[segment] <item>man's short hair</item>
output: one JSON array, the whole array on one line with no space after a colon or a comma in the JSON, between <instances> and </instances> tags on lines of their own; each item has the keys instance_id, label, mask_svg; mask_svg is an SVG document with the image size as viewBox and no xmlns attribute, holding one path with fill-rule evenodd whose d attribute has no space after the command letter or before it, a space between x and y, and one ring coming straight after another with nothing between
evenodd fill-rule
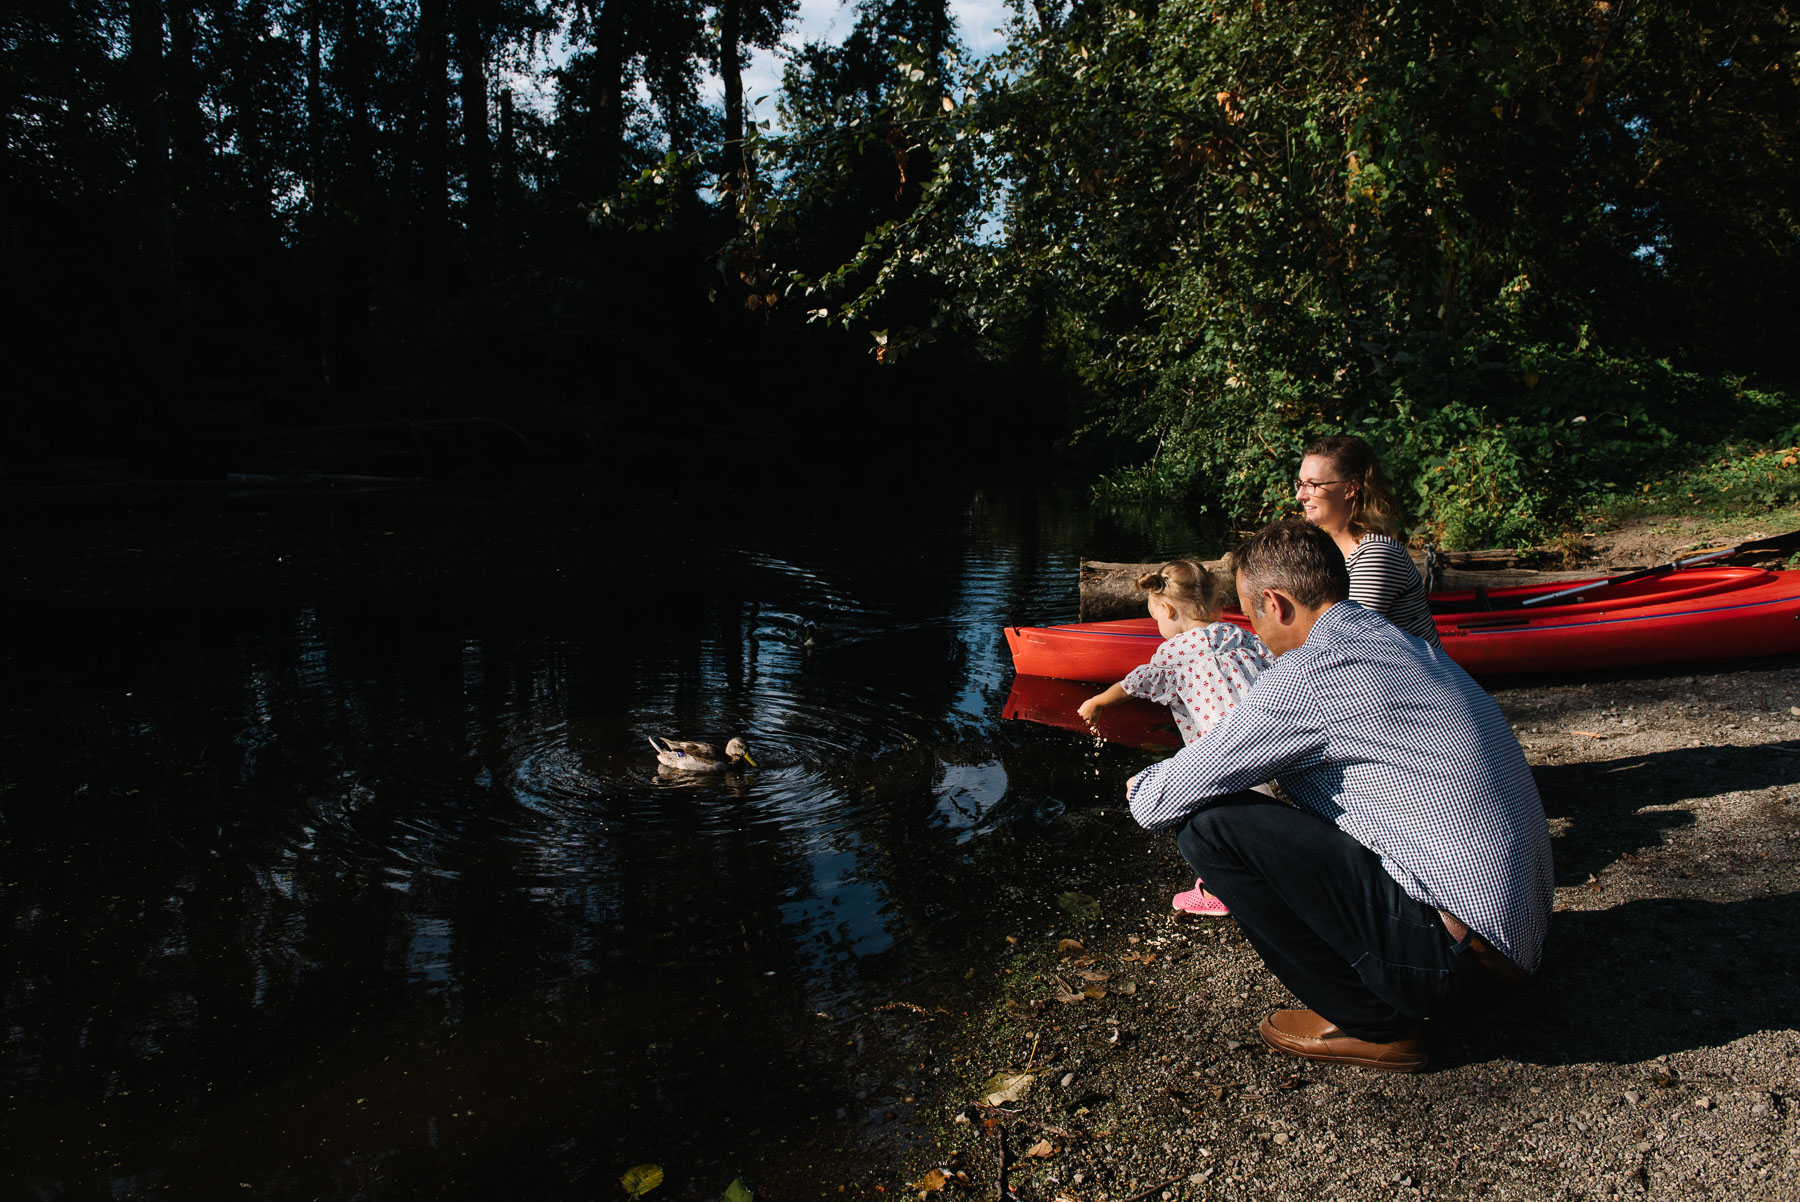
<instances>
[{"instance_id":1,"label":"man's short hair","mask_svg":"<svg viewBox=\"0 0 1800 1202\"><path fill-rule=\"evenodd\" d=\"M1262 614L1261 593L1265 588L1287 592L1301 607L1318 608L1349 597L1349 579L1344 557L1331 535L1304 519L1292 518L1265 526L1236 550L1232 556L1234 570L1242 576L1244 594L1239 603Z\"/></svg>"}]
</instances>

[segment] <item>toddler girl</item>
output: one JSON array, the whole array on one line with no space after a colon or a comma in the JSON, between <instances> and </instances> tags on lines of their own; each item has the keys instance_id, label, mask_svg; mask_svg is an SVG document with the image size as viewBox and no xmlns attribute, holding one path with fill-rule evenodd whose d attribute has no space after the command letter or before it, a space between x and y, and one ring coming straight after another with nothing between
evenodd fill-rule
<instances>
[{"instance_id":1,"label":"toddler girl","mask_svg":"<svg viewBox=\"0 0 1800 1202\"><path fill-rule=\"evenodd\" d=\"M1271 653L1253 633L1215 619L1226 602L1228 582L1191 559L1175 560L1139 577L1136 585L1147 593L1147 607L1164 639L1148 664L1132 670L1125 679L1081 703L1077 713L1091 725L1098 710L1133 696L1169 707L1186 745L1198 740L1235 706L1259 674L1274 662ZM1194 889L1175 895L1174 908L1214 916L1229 914L1228 907L1196 880Z\"/></svg>"}]
</instances>

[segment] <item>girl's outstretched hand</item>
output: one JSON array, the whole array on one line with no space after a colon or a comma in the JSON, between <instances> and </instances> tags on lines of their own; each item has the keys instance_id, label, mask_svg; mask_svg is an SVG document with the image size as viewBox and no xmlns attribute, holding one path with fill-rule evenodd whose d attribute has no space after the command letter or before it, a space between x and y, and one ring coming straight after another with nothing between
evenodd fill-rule
<instances>
[{"instance_id":1,"label":"girl's outstretched hand","mask_svg":"<svg viewBox=\"0 0 1800 1202\"><path fill-rule=\"evenodd\" d=\"M1094 716L1099 709L1118 703L1126 699L1128 695L1124 690L1121 683L1111 686L1103 692L1090 697L1077 707L1078 715L1090 728L1094 728Z\"/></svg>"}]
</instances>

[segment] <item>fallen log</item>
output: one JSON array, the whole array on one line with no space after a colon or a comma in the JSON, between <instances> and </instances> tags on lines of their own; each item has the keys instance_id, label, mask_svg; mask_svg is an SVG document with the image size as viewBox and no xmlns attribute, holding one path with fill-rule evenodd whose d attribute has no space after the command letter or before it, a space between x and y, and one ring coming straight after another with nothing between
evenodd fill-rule
<instances>
[{"instance_id":1,"label":"fallen log","mask_svg":"<svg viewBox=\"0 0 1800 1202\"><path fill-rule=\"evenodd\" d=\"M1145 593L1136 587L1136 580L1140 575L1158 570L1162 563L1124 563L1083 560L1079 569L1079 602L1078 621L1086 622L1146 616ZM1210 573L1224 571L1224 560L1201 561Z\"/></svg>"},{"instance_id":2,"label":"fallen log","mask_svg":"<svg viewBox=\"0 0 1800 1202\"><path fill-rule=\"evenodd\" d=\"M1135 586L1138 575L1158 569L1161 563L1124 563L1101 561L1082 561L1079 570L1079 598L1078 621L1085 622L1141 617L1146 613L1144 593ZM1581 571L1542 571L1504 567L1455 566L1455 562L1436 566L1430 592L1468 591L1477 588L1494 589L1526 584L1591 579L1608 573L1598 568ZM1517 562L1511 551L1486 553L1453 553L1463 565ZM1200 561L1211 572L1225 571L1224 559ZM1415 552L1413 557L1423 576L1423 552Z\"/></svg>"}]
</instances>

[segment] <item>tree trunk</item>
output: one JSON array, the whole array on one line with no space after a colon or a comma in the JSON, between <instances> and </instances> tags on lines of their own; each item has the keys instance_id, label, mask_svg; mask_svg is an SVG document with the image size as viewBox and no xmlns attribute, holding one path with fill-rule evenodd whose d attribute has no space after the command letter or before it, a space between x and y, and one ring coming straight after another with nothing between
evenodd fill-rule
<instances>
[{"instance_id":1,"label":"tree trunk","mask_svg":"<svg viewBox=\"0 0 1800 1202\"><path fill-rule=\"evenodd\" d=\"M375 138L371 99L375 72L371 69L372 49L362 0L345 0L341 7L333 58L334 85L346 102L343 147L339 157L345 168L339 177L353 181L348 199L360 218L366 218L371 196L378 190Z\"/></svg>"},{"instance_id":2,"label":"tree trunk","mask_svg":"<svg viewBox=\"0 0 1800 1202\"><path fill-rule=\"evenodd\" d=\"M325 225L329 278L329 310L333 322L337 381L344 386L355 382L364 366L373 283L370 263L380 261L381 212L384 192L373 109L379 54L375 41L378 19L365 0L341 0L332 57L334 91L342 98L342 109L337 115L341 133L333 152L331 215Z\"/></svg>"},{"instance_id":3,"label":"tree trunk","mask_svg":"<svg viewBox=\"0 0 1800 1202\"><path fill-rule=\"evenodd\" d=\"M230 73L225 98L234 122L237 153L243 165L243 174L254 203L248 219L259 233L273 233L273 195L268 158L263 138L263 123L257 85L257 71L263 62L268 16L264 0L250 0L224 19L222 41L227 60L240 66ZM258 250L268 249L262 243Z\"/></svg>"},{"instance_id":4,"label":"tree trunk","mask_svg":"<svg viewBox=\"0 0 1800 1202\"><path fill-rule=\"evenodd\" d=\"M604 0L595 23L595 90L591 104L598 192L608 195L619 186L623 160L625 74L627 61L623 12L624 0Z\"/></svg>"},{"instance_id":5,"label":"tree trunk","mask_svg":"<svg viewBox=\"0 0 1800 1202\"><path fill-rule=\"evenodd\" d=\"M419 278L427 296L437 296L444 282L447 253L447 92L447 70L445 0L421 0L415 61L419 100L416 195L418 207Z\"/></svg>"},{"instance_id":6,"label":"tree trunk","mask_svg":"<svg viewBox=\"0 0 1800 1202\"><path fill-rule=\"evenodd\" d=\"M133 111L136 140L136 165L143 252L152 316L164 314L174 295L175 259L169 123L163 50L164 22L160 0L130 0L130 68L134 86Z\"/></svg>"},{"instance_id":7,"label":"tree trunk","mask_svg":"<svg viewBox=\"0 0 1800 1202\"><path fill-rule=\"evenodd\" d=\"M507 243L513 237L515 213L520 189L514 158L514 127L513 94L510 88L503 88L500 93L500 134L498 148L498 176L496 190L496 215L501 227L500 242Z\"/></svg>"},{"instance_id":8,"label":"tree trunk","mask_svg":"<svg viewBox=\"0 0 1800 1202\"><path fill-rule=\"evenodd\" d=\"M723 99L725 116L722 191L740 193L748 181L751 170L750 157L744 143L746 129L741 62L742 0L723 0L720 11L720 68L723 84Z\"/></svg>"},{"instance_id":9,"label":"tree trunk","mask_svg":"<svg viewBox=\"0 0 1800 1202\"><path fill-rule=\"evenodd\" d=\"M318 336L320 374L328 389L336 383L339 375L336 325L331 305L330 266L327 230L325 167L325 132L326 118L323 88L323 65L321 0L312 0L308 7L307 109L308 203L307 219L313 263Z\"/></svg>"},{"instance_id":10,"label":"tree trunk","mask_svg":"<svg viewBox=\"0 0 1800 1202\"><path fill-rule=\"evenodd\" d=\"M192 0L168 0L167 13L170 54L166 70L166 92L169 98L172 173L172 193L186 198L209 183L211 173L208 167L207 120L202 107L202 84L196 61L195 25Z\"/></svg>"},{"instance_id":11,"label":"tree trunk","mask_svg":"<svg viewBox=\"0 0 1800 1202\"><path fill-rule=\"evenodd\" d=\"M491 146L488 119L486 59L488 35L484 20L486 0L457 0L457 23L456 46L461 76L460 93L469 240L478 259L484 254L492 236L494 206Z\"/></svg>"},{"instance_id":12,"label":"tree trunk","mask_svg":"<svg viewBox=\"0 0 1800 1202\"><path fill-rule=\"evenodd\" d=\"M928 70L932 79L943 85L944 56L946 52L950 19L946 3L940 0L934 3L928 19L927 46L929 59Z\"/></svg>"}]
</instances>

